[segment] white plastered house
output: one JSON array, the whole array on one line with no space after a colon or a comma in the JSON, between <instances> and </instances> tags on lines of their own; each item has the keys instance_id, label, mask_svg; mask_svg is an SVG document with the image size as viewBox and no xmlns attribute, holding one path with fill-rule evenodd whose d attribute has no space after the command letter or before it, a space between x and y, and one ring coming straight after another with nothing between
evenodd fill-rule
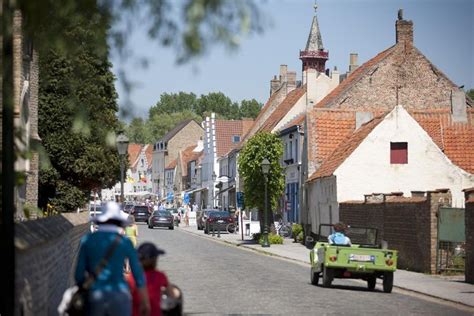
<instances>
[{"instance_id":1,"label":"white plastered house","mask_svg":"<svg viewBox=\"0 0 474 316\"><path fill-rule=\"evenodd\" d=\"M474 186L474 138L473 111L468 112L468 122L459 123L452 121L449 113L422 111L415 113L409 113L400 105L385 115L377 117L364 124L338 145L335 149L322 163L315 173L308 178L308 194L309 214L313 231L317 230L320 223L336 223L339 219L339 202L364 199L364 195L376 192L402 192L407 196L412 191L426 191L446 188L451 190L453 207L464 207L463 189Z\"/></svg>"}]
</instances>

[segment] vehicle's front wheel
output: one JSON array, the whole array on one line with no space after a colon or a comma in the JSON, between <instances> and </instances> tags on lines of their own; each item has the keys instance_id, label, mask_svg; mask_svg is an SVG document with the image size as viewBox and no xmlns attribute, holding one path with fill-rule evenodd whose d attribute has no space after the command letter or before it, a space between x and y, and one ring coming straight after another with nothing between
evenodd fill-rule
<instances>
[{"instance_id":1,"label":"vehicle's front wheel","mask_svg":"<svg viewBox=\"0 0 474 316\"><path fill-rule=\"evenodd\" d=\"M374 276L370 276L367 280L367 285L369 290L374 290L376 285L376 277Z\"/></svg>"},{"instance_id":2,"label":"vehicle's front wheel","mask_svg":"<svg viewBox=\"0 0 474 316\"><path fill-rule=\"evenodd\" d=\"M170 230L174 230L174 226L170 226L169 229Z\"/></svg>"},{"instance_id":3,"label":"vehicle's front wheel","mask_svg":"<svg viewBox=\"0 0 474 316\"><path fill-rule=\"evenodd\" d=\"M383 276L383 289L385 293L391 293L392 291L393 285L393 281L394 275L393 277L393 272L385 272Z\"/></svg>"},{"instance_id":4,"label":"vehicle's front wheel","mask_svg":"<svg viewBox=\"0 0 474 316\"><path fill-rule=\"evenodd\" d=\"M149 225L148 226L149 229L153 229L153 226Z\"/></svg>"},{"instance_id":5,"label":"vehicle's front wheel","mask_svg":"<svg viewBox=\"0 0 474 316\"><path fill-rule=\"evenodd\" d=\"M315 272L313 267L311 267L311 272L310 270L311 276L310 274L311 278L311 284L314 285L318 285L319 279L319 272Z\"/></svg>"},{"instance_id":6,"label":"vehicle's front wheel","mask_svg":"<svg viewBox=\"0 0 474 316\"><path fill-rule=\"evenodd\" d=\"M323 281L323 287L330 287L332 283L333 279L334 273L333 269L329 268L328 268L325 266L324 265L323 272L323 278L322 283Z\"/></svg>"},{"instance_id":7,"label":"vehicle's front wheel","mask_svg":"<svg viewBox=\"0 0 474 316\"><path fill-rule=\"evenodd\" d=\"M204 229L203 229L205 234L209 234L209 232L207 228L208 227L204 227Z\"/></svg>"}]
</instances>

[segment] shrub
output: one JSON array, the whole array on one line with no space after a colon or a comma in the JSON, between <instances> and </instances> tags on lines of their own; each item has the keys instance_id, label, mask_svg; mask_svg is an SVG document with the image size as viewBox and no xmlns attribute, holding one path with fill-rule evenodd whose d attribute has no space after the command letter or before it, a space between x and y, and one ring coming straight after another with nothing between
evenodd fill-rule
<instances>
[{"instance_id":1,"label":"shrub","mask_svg":"<svg viewBox=\"0 0 474 316\"><path fill-rule=\"evenodd\" d=\"M303 242L304 236L303 231L301 231L297 236L296 241L299 242Z\"/></svg>"},{"instance_id":2,"label":"shrub","mask_svg":"<svg viewBox=\"0 0 474 316\"><path fill-rule=\"evenodd\" d=\"M277 234L269 233L268 235L269 243L272 244L283 244L284 238L281 236ZM252 235L252 240L257 241L258 241L259 244L263 244L263 234L261 233L255 233L253 234Z\"/></svg>"},{"instance_id":3,"label":"shrub","mask_svg":"<svg viewBox=\"0 0 474 316\"><path fill-rule=\"evenodd\" d=\"M293 224L292 227L292 233L294 241L297 242L298 240L298 236L301 234L299 233L303 233L303 229L302 225L298 224Z\"/></svg>"}]
</instances>

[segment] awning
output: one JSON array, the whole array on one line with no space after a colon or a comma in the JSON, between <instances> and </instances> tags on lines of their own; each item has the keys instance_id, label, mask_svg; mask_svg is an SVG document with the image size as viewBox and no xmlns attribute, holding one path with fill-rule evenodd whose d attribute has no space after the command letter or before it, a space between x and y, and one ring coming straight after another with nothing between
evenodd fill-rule
<instances>
[{"instance_id":1,"label":"awning","mask_svg":"<svg viewBox=\"0 0 474 316\"><path fill-rule=\"evenodd\" d=\"M184 191L184 193L188 193L190 194L201 191L209 189L207 187L203 187L201 188L196 188L198 189Z\"/></svg>"},{"instance_id":2,"label":"awning","mask_svg":"<svg viewBox=\"0 0 474 316\"><path fill-rule=\"evenodd\" d=\"M232 189L235 189L235 185L233 185L229 187L222 190L218 190L220 191L216 194L218 195Z\"/></svg>"}]
</instances>

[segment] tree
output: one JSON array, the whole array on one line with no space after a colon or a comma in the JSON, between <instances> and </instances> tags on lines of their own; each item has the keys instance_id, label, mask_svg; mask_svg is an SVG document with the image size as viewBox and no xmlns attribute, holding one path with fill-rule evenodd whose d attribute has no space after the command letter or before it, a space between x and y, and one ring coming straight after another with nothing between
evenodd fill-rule
<instances>
[{"instance_id":1,"label":"tree","mask_svg":"<svg viewBox=\"0 0 474 316\"><path fill-rule=\"evenodd\" d=\"M196 105L197 101L196 95L193 93L180 92L178 93L173 93L171 94L165 93L160 96L160 99L155 106L151 107L149 111L149 118L150 118L157 114L169 114L177 112L189 111L193 111Z\"/></svg>"},{"instance_id":2,"label":"tree","mask_svg":"<svg viewBox=\"0 0 474 316\"><path fill-rule=\"evenodd\" d=\"M256 118L261 109L262 106L263 105L254 99L251 100L242 100L240 107L240 117L243 118Z\"/></svg>"},{"instance_id":3,"label":"tree","mask_svg":"<svg viewBox=\"0 0 474 316\"><path fill-rule=\"evenodd\" d=\"M114 185L119 179L119 161L114 142L114 136L120 125L116 116L118 109L113 75L106 55L98 54L95 49L97 33L106 33L107 22L99 18L84 17L77 17L64 30L68 37L70 45L76 46L76 54L72 56L66 55L61 49L39 51L40 84L39 91L39 133L50 162L49 168L40 170L39 187L39 206L45 208L47 203L52 203L56 209L62 212L73 211L78 207L83 206L91 190ZM105 36L103 46L106 47Z\"/></svg>"},{"instance_id":4,"label":"tree","mask_svg":"<svg viewBox=\"0 0 474 316\"><path fill-rule=\"evenodd\" d=\"M248 140L240 153L238 163L240 174L244 182L245 204L251 208L257 208L259 212L260 225L263 227L264 195L264 178L262 173L261 164L262 160L266 158L271 162L267 185L269 214L268 222L271 223L273 218L273 212L276 208L279 200L284 191L284 179L283 170L279 162L283 154L283 145L279 137L274 134L267 132L260 132Z\"/></svg>"},{"instance_id":5,"label":"tree","mask_svg":"<svg viewBox=\"0 0 474 316\"><path fill-rule=\"evenodd\" d=\"M238 105L232 102L230 98L225 95L221 92L213 92L206 95L201 95L197 102L195 113L202 117L208 115L212 112L219 114L226 119L238 119L239 114Z\"/></svg>"},{"instance_id":6,"label":"tree","mask_svg":"<svg viewBox=\"0 0 474 316\"><path fill-rule=\"evenodd\" d=\"M140 117L138 118L133 118L129 125L128 125L126 129L126 133L131 143L143 144L147 144L153 141L150 130L148 129L147 122L145 121Z\"/></svg>"},{"instance_id":7,"label":"tree","mask_svg":"<svg viewBox=\"0 0 474 316\"><path fill-rule=\"evenodd\" d=\"M471 100L474 100L474 89L471 89L466 92L468 93L466 93Z\"/></svg>"}]
</instances>

